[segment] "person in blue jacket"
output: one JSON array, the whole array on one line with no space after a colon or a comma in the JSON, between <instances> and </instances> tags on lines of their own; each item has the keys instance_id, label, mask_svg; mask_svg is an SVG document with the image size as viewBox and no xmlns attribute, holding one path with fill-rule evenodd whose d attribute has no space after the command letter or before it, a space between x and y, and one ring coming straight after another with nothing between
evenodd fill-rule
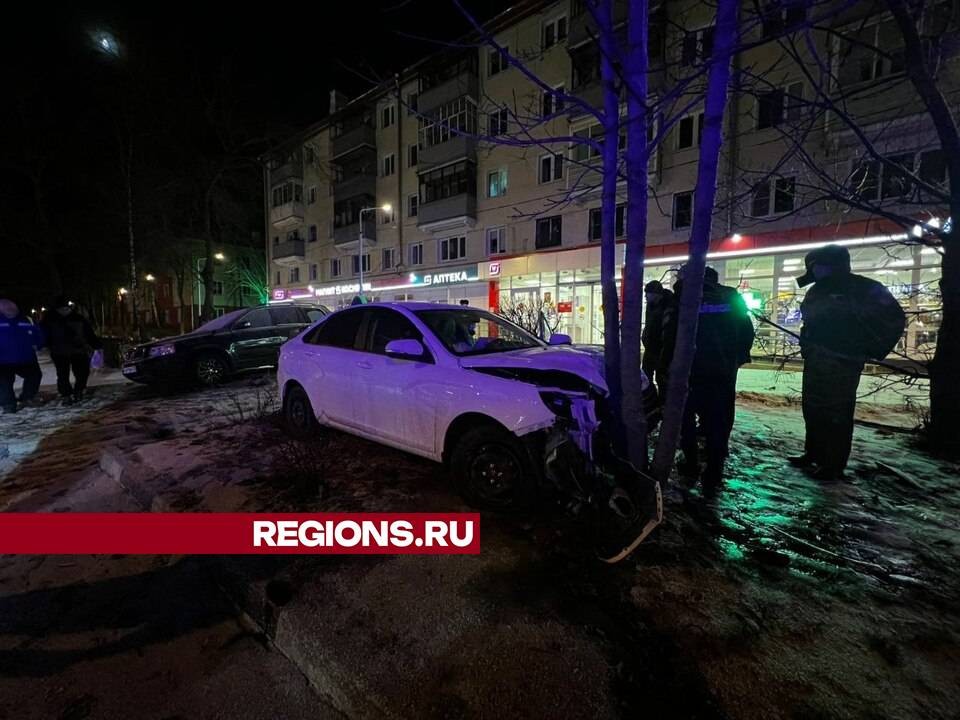
<instances>
[{"instance_id":1,"label":"person in blue jacket","mask_svg":"<svg viewBox=\"0 0 960 720\"><path fill-rule=\"evenodd\" d=\"M18 407L17 398L14 391L14 384L16 376L23 378L23 386L19 400L21 404L29 404L37 395L42 377L42 373L37 360L36 351L44 346L44 336L42 330L21 314L16 304L8 299L0 299L0 407L4 414L16 412Z\"/></svg>"}]
</instances>

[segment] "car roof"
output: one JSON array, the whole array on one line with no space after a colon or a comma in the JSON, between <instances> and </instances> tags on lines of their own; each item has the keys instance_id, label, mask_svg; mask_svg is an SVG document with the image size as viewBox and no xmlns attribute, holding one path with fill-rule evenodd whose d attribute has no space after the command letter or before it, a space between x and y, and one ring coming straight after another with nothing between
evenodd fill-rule
<instances>
[{"instance_id":1,"label":"car roof","mask_svg":"<svg viewBox=\"0 0 960 720\"><path fill-rule=\"evenodd\" d=\"M485 309L473 306L465 306L457 304L444 304L427 302L407 301L397 301L395 302L382 302L366 303L361 307L384 307L404 309L409 311L428 310L479 310L487 312Z\"/></svg>"}]
</instances>

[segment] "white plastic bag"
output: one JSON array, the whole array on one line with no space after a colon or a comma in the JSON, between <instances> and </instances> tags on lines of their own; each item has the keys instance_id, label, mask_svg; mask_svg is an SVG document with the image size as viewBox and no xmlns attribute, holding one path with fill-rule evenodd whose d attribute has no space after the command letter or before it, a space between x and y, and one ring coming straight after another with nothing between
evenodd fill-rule
<instances>
[{"instance_id":1,"label":"white plastic bag","mask_svg":"<svg viewBox=\"0 0 960 720\"><path fill-rule=\"evenodd\" d=\"M104 366L104 358L102 350L95 350L92 355L90 361L90 367L93 369L102 369Z\"/></svg>"}]
</instances>

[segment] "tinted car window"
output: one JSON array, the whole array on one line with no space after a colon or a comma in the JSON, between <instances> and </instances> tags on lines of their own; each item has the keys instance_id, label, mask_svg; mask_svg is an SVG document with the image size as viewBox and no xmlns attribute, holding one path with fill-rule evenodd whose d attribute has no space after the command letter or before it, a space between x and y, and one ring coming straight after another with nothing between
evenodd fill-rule
<instances>
[{"instance_id":1,"label":"tinted car window","mask_svg":"<svg viewBox=\"0 0 960 720\"><path fill-rule=\"evenodd\" d=\"M274 307L270 309L275 324L279 325L290 324L303 324L304 320L300 310L294 307L287 306L285 307Z\"/></svg>"},{"instance_id":2,"label":"tinted car window","mask_svg":"<svg viewBox=\"0 0 960 720\"><path fill-rule=\"evenodd\" d=\"M266 308L257 308L249 312L239 320L238 327L262 328L271 326L273 324L269 310Z\"/></svg>"},{"instance_id":3,"label":"tinted car window","mask_svg":"<svg viewBox=\"0 0 960 720\"><path fill-rule=\"evenodd\" d=\"M370 315L368 322L368 351L384 355L386 346L390 341L404 339L414 339L422 342L422 335L410 321L400 313L392 310L379 309L368 311Z\"/></svg>"},{"instance_id":4,"label":"tinted car window","mask_svg":"<svg viewBox=\"0 0 960 720\"><path fill-rule=\"evenodd\" d=\"M316 322L326 315L327 313L321 310L313 308L305 310L310 323Z\"/></svg>"},{"instance_id":5,"label":"tinted car window","mask_svg":"<svg viewBox=\"0 0 960 720\"><path fill-rule=\"evenodd\" d=\"M355 348L357 336L363 316L363 312L355 311L347 311L334 314L326 320L306 337L304 341L311 344L351 349Z\"/></svg>"}]
</instances>

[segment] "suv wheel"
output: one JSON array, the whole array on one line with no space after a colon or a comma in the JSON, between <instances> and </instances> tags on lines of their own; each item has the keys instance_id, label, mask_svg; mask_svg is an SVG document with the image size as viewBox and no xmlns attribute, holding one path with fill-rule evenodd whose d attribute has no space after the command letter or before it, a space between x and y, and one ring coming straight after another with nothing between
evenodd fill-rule
<instances>
[{"instance_id":1,"label":"suv wheel","mask_svg":"<svg viewBox=\"0 0 960 720\"><path fill-rule=\"evenodd\" d=\"M521 441L505 430L491 425L472 428L462 436L452 452L450 463L450 470L459 493L470 504L479 508L497 510L526 507L532 503L537 486L535 473L527 451Z\"/></svg>"},{"instance_id":2,"label":"suv wheel","mask_svg":"<svg viewBox=\"0 0 960 720\"><path fill-rule=\"evenodd\" d=\"M315 434L318 424L309 398L301 386L293 386L285 394L283 405L283 416L285 425L289 433L297 439L306 439Z\"/></svg>"},{"instance_id":3,"label":"suv wheel","mask_svg":"<svg viewBox=\"0 0 960 720\"><path fill-rule=\"evenodd\" d=\"M229 368L226 361L218 355L211 353L199 356L194 363L194 376L199 383L204 386L214 386L224 381L229 373Z\"/></svg>"}]
</instances>

